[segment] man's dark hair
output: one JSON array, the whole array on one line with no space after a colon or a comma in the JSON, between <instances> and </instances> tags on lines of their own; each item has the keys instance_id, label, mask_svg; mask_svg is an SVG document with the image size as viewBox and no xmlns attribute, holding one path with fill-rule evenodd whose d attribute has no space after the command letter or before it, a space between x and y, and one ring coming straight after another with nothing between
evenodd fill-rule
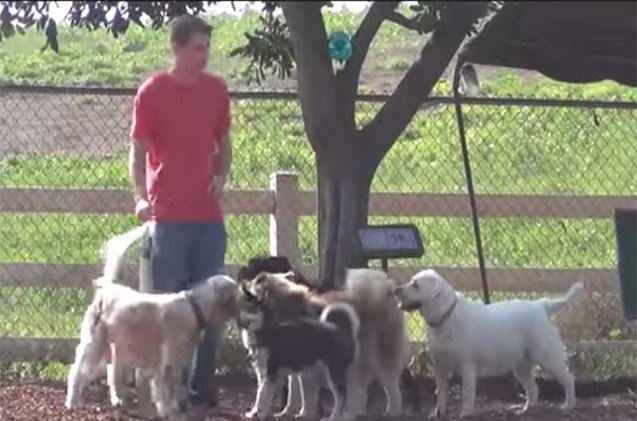
<instances>
[{"instance_id":1,"label":"man's dark hair","mask_svg":"<svg viewBox=\"0 0 637 421\"><path fill-rule=\"evenodd\" d=\"M186 45L192 38L196 34L201 34L210 36L212 32L212 26L207 23L202 19L196 16L190 15L183 15L174 19L171 25L170 41L180 46Z\"/></svg>"}]
</instances>

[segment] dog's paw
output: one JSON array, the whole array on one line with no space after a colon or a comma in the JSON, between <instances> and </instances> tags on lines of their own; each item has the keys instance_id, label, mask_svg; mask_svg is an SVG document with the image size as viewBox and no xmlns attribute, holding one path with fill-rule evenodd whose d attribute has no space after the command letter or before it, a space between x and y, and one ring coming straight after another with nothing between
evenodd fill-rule
<instances>
[{"instance_id":1,"label":"dog's paw","mask_svg":"<svg viewBox=\"0 0 637 421\"><path fill-rule=\"evenodd\" d=\"M432 419L440 419L445 417L446 413L445 411L441 411L440 409L436 407L429 415L429 418Z\"/></svg>"},{"instance_id":2,"label":"dog's paw","mask_svg":"<svg viewBox=\"0 0 637 421\"><path fill-rule=\"evenodd\" d=\"M291 418L292 416L291 411L286 408L280 412L276 413L273 415L274 419L278 419Z\"/></svg>"},{"instance_id":3,"label":"dog's paw","mask_svg":"<svg viewBox=\"0 0 637 421\"><path fill-rule=\"evenodd\" d=\"M530 408L531 407L527 404L517 404L509 407L509 411L513 412L516 415L522 415L526 413Z\"/></svg>"},{"instance_id":4,"label":"dog's paw","mask_svg":"<svg viewBox=\"0 0 637 421\"><path fill-rule=\"evenodd\" d=\"M244 418L249 419L254 419L258 418L258 410L255 408L252 409L244 414Z\"/></svg>"},{"instance_id":5,"label":"dog's paw","mask_svg":"<svg viewBox=\"0 0 637 421\"><path fill-rule=\"evenodd\" d=\"M110 399L111 406L114 408L121 408L123 405L123 400L119 398L119 397L115 395L116 396L111 396Z\"/></svg>"},{"instance_id":6,"label":"dog's paw","mask_svg":"<svg viewBox=\"0 0 637 421\"><path fill-rule=\"evenodd\" d=\"M295 420L296 419L316 419L318 415L318 411L311 411L302 409L301 411L294 415Z\"/></svg>"}]
</instances>

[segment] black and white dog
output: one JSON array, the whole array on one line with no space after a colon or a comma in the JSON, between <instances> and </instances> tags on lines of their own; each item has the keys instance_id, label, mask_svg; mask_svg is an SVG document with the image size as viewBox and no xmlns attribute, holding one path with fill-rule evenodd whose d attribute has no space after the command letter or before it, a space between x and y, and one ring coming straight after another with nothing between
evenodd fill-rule
<instances>
[{"instance_id":1,"label":"black and white dog","mask_svg":"<svg viewBox=\"0 0 637 421\"><path fill-rule=\"evenodd\" d=\"M267 355L265 379L258 387L255 409L248 416L264 419L268 416L274 392L279 376L295 375L300 376L301 372L319 363L325 367L334 397L334 404L330 420L345 419L344 406L346 401L347 379L350 368L357 358L359 349L358 336L360 321L351 304L341 302L328 305L322 312L319 319L308 316L289 320L279 321L275 320L267 306L252 292L244 287L243 292L244 296L239 313L237 322L241 328L250 331L256 340L255 346L264 350Z\"/></svg>"}]
</instances>

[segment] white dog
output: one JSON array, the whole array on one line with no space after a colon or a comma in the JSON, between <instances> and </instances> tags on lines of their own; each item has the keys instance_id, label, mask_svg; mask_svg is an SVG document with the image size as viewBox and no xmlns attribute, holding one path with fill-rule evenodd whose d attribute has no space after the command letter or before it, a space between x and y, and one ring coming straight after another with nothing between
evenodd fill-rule
<instances>
[{"instance_id":1,"label":"white dog","mask_svg":"<svg viewBox=\"0 0 637 421\"><path fill-rule=\"evenodd\" d=\"M235 316L238 287L233 279L224 275L214 276L200 282L191 290L178 293L166 293L160 294L142 293L123 285L116 283L126 249L136 240L147 233L148 226L144 225L112 239L106 245L106 259L103 276L93 281L96 288L94 299L86 311L81 327L80 341L76 349L76 359L69 372L66 407L70 409L76 407L84 387L108 365L107 371L111 404L115 406L122 405L124 375L127 368L137 368L145 372L150 379L157 411L160 416L179 417L186 395L182 378L200 338L201 331L210 323L222 323Z\"/></svg>"},{"instance_id":2,"label":"white dog","mask_svg":"<svg viewBox=\"0 0 637 421\"><path fill-rule=\"evenodd\" d=\"M437 403L433 416L446 416L449 378L452 373L462 376L462 404L461 417L468 416L474 413L477 377L504 375L512 371L524 389L527 399L522 412L537 403L539 393L534 374L537 365L553 373L564 389L566 398L562 409L571 409L576 403L574 379L568 368L566 351L558 329L550 320L551 315L583 292L582 283L575 283L563 297L553 299L545 298L533 301L527 300L514 300L486 305L480 302L469 300L459 293L436 271L428 269L415 274L409 283L395 289L394 294L400 302L400 308L409 312L418 310L428 325L428 348L433 361L435 378L437 386Z\"/></svg>"}]
</instances>

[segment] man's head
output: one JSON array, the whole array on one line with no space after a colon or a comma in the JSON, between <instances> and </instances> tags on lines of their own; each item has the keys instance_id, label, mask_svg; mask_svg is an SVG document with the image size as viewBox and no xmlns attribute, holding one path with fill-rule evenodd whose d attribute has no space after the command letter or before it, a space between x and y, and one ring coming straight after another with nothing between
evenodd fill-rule
<instances>
[{"instance_id":1,"label":"man's head","mask_svg":"<svg viewBox=\"0 0 637 421\"><path fill-rule=\"evenodd\" d=\"M212 27L201 18L190 15L183 15L172 21L170 39L176 66L181 69L190 72L195 72L204 70L207 64Z\"/></svg>"}]
</instances>

